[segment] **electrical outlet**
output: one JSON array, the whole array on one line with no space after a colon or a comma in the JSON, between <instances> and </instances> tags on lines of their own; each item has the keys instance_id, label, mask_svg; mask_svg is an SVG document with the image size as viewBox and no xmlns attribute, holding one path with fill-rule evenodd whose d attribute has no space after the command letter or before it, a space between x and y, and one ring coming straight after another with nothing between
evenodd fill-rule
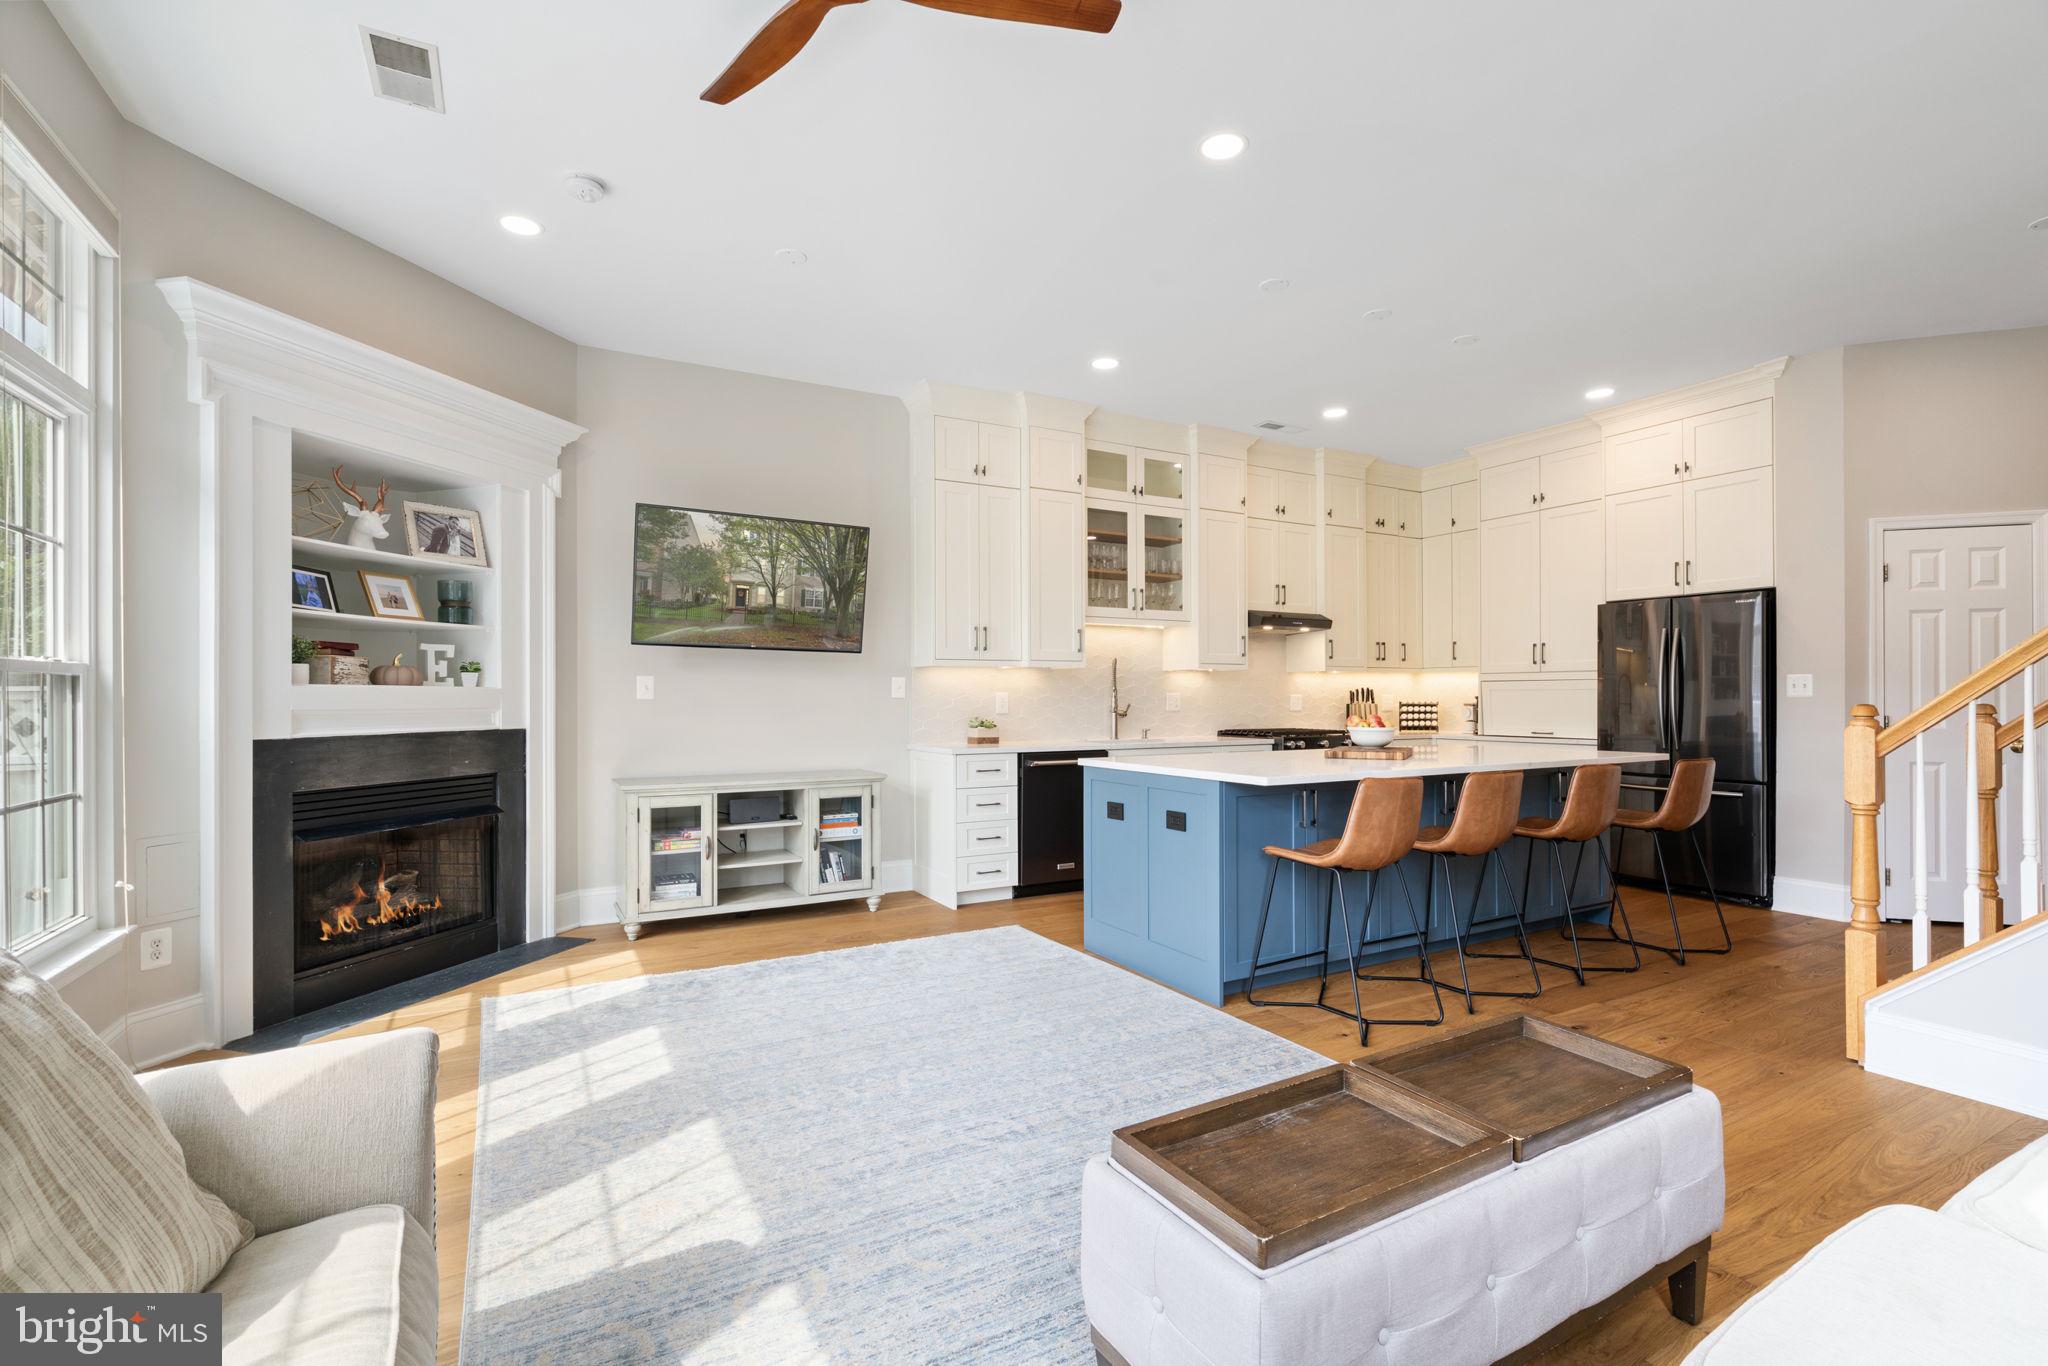
<instances>
[{"instance_id":1,"label":"electrical outlet","mask_svg":"<svg viewBox=\"0 0 2048 1366\"><path fill-rule=\"evenodd\" d=\"M892 677L890 681L890 698L895 699L904 699L907 695L907 680L903 677Z\"/></svg>"},{"instance_id":2,"label":"electrical outlet","mask_svg":"<svg viewBox=\"0 0 2048 1366\"><path fill-rule=\"evenodd\" d=\"M1813 696L1813 676L1809 674L1791 674L1786 677L1786 696L1798 698L1809 698Z\"/></svg>"},{"instance_id":3,"label":"electrical outlet","mask_svg":"<svg viewBox=\"0 0 2048 1366\"><path fill-rule=\"evenodd\" d=\"M145 931L140 937L141 970L147 971L167 966L172 960L172 931L169 927Z\"/></svg>"},{"instance_id":4,"label":"electrical outlet","mask_svg":"<svg viewBox=\"0 0 2048 1366\"><path fill-rule=\"evenodd\" d=\"M1009 698L1007 692L999 692L994 694L992 711L995 716L1007 715L1009 711Z\"/></svg>"},{"instance_id":5,"label":"electrical outlet","mask_svg":"<svg viewBox=\"0 0 2048 1366\"><path fill-rule=\"evenodd\" d=\"M1165 696L1165 711L1169 713L1181 711L1181 695L1176 692L1167 692Z\"/></svg>"},{"instance_id":6,"label":"electrical outlet","mask_svg":"<svg viewBox=\"0 0 2048 1366\"><path fill-rule=\"evenodd\" d=\"M653 700L655 696L655 676L642 675L636 677L636 700Z\"/></svg>"},{"instance_id":7,"label":"electrical outlet","mask_svg":"<svg viewBox=\"0 0 2048 1366\"><path fill-rule=\"evenodd\" d=\"M1304 701L1302 694L1290 694L1288 698L1289 710L1293 712L1303 711Z\"/></svg>"}]
</instances>

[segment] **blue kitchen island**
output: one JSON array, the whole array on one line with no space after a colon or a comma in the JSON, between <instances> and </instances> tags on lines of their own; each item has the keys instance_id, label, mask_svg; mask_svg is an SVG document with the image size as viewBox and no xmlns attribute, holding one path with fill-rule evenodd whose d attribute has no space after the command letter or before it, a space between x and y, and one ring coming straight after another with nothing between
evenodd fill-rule
<instances>
[{"instance_id":1,"label":"blue kitchen island","mask_svg":"<svg viewBox=\"0 0 2048 1366\"><path fill-rule=\"evenodd\" d=\"M1415 754L1403 760L1338 760L1321 751L1207 751L1085 759L1084 945L1089 951L1213 1005L1244 989L1268 867L1265 845L1298 847L1341 834L1357 782L1416 776L1424 779L1423 825L1448 824L1463 777L1478 771L1524 771L1523 814L1556 815L1573 768L1594 763L1642 763L1659 755L1602 751L1592 744L1431 737L1407 742ZM1285 862L1275 886L1262 957L1271 962L1322 948L1328 874ZM1412 953L1413 937L1398 878L1386 875L1363 935L1367 962ZM1487 876L1479 920L1508 915L1522 893L1532 842L1514 839L1500 851L1508 876ZM1560 917L1563 906L1545 853L1528 880L1527 915L1531 926ZM1430 880L1426 856L1413 853L1399 866L1420 917ZM1607 890L1598 858L1587 855L1571 899L1597 902ZM1469 908L1481 861L1455 858L1451 863L1458 907ZM1451 946L1451 910L1440 889L1427 931L1433 948ZM1355 925L1366 904L1365 874L1348 873L1343 887ZM1260 984L1315 975L1318 964L1314 960L1260 973ZM1588 961L1614 961L1600 952L1589 945ZM1565 851L1565 872L1574 873L1574 854ZM1604 920L1604 912L1580 917L1582 924Z\"/></svg>"}]
</instances>

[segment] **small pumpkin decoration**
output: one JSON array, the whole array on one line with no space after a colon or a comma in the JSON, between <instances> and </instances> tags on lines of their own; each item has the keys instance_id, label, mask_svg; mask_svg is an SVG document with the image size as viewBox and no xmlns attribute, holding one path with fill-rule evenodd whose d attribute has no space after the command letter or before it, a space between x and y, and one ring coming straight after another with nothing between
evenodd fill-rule
<instances>
[{"instance_id":1,"label":"small pumpkin decoration","mask_svg":"<svg viewBox=\"0 0 2048 1366\"><path fill-rule=\"evenodd\" d=\"M383 686L416 686L422 684L422 677L418 670L402 662L402 655L395 655L391 664L377 666L370 671L370 684Z\"/></svg>"}]
</instances>

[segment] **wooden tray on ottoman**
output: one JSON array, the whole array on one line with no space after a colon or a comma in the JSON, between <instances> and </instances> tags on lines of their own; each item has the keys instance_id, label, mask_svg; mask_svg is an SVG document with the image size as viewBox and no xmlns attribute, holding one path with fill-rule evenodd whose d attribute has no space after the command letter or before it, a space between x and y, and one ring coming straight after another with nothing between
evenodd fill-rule
<instances>
[{"instance_id":1,"label":"wooden tray on ottoman","mask_svg":"<svg viewBox=\"0 0 2048 1366\"><path fill-rule=\"evenodd\" d=\"M1111 1147L1117 1163L1257 1267L1268 1268L1512 1163L1510 1137L1356 1064L1339 1064L1118 1130Z\"/></svg>"},{"instance_id":2,"label":"wooden tray on ottoman","mask_svg":"<svg viewBox=\"0 0 2048 1366\"><path fill-rule=\"evenodd\" d=\"M1503 1130L1514 1138L1515 1161L1523 1161L1692 1090L1690 1069L1526 1014L1518 1014L1357 1060L1361 1066L1386 1074L1426 1096L1463 1111L1481 1123Z\"/></svg>"}]
</instances>

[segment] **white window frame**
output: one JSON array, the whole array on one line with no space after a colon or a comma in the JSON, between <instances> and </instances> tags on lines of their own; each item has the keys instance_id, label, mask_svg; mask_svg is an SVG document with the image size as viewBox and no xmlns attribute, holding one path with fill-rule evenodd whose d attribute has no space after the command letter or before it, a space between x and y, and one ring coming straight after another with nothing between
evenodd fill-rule
<instances>
[{"instance_id":1,"label":"white window frame","mask_svg":"<svg viewBox=\"0 0 2048 1366\"><path fill-rule=\"evenodd\" d=\"M82 796L75 854L80 916L7 948L32 971L63 965L80 950L118 941L127 921L123 867L118 421L118 260L114 250L13 137L0 131L0 155L14 174L62 220L63 317L58 324L59 358L54 364L11 335L0 333L0 385L58 421L58 457L52 468L53 493L64 550L64 576L59 582L60 652L78 666L50 668L48 661L4 661L0 667L74 674L80 679L75 764Z\"/></svg>"}]
</instances>

